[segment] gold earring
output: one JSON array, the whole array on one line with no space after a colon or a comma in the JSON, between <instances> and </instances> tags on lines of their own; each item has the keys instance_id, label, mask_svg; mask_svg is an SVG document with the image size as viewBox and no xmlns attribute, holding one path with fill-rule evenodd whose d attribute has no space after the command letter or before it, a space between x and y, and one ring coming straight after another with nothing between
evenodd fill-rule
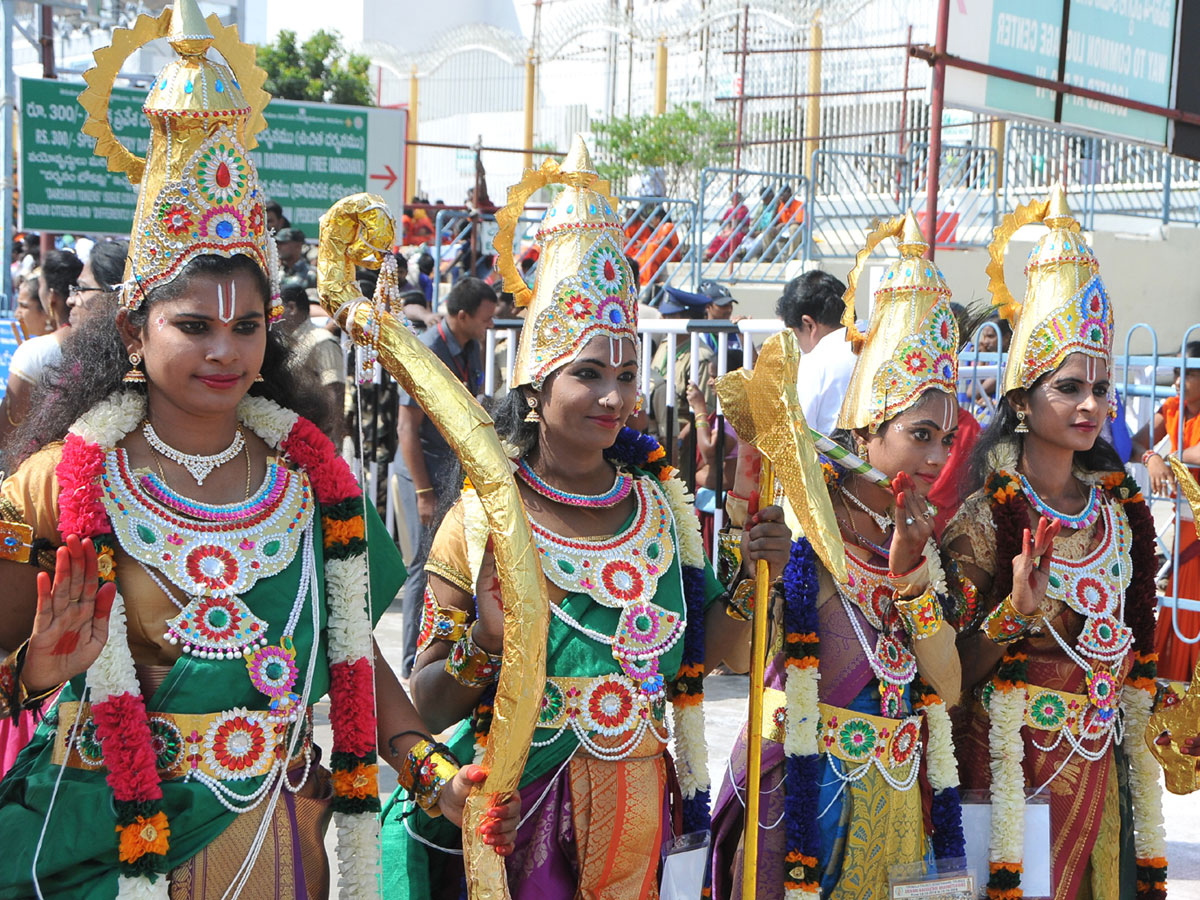
<instances>
[{"instance_id":1,"label":"gold earring","mask_svg":"<svg viewBox=\"0 0 1200 900\"><path fill-rule=\"evenodd\" d=\"M131 368L123 377L123 382L132 384L139 383L145 383L147 380L145 373L139 368L142 360L141 355L135 351L129 354L128 358Z\"/></svg>"},{"instance_id":2,"label":"gold earring","mask_svg":"<svg viewBox=\"0 0 1200 900\"><path fill-rule=\"evenodd\" d=\"M264 383L265 380L261 373L256 374L254 379L254 383Z\"/></svg>"},{"instance_id":3,"label":"gold earring","mask_svg":"<svg viewBox=\"0 0 1200 900\"><path fill-rule=\"evenodd\" d=\"M538 400L532 397L527 397L526 401L529 407L529 411L523 420L527 423L536 423L540 422L540 417L537 411Z\"/></svg>"},{"instance_id":4,"label":"gold earring","mask_svg":"<svg viewBox=\"0 0 1200 900\"><path fill-rule=\"evenodd\" d=\"M1028 434L1030 430L1025 421L1026 417L1026 413L1023 409L1016 412L1018 423L1014 430L1014 433L1023 435Z\"/></svg>"}]
</instances>

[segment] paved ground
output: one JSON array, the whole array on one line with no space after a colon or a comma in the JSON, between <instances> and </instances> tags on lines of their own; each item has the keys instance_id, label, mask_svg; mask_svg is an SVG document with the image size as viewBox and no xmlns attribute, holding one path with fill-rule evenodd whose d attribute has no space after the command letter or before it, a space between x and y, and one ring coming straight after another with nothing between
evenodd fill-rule
<instances>
[{"instance_id":1,"label":"paved ground","mask_svg":"<svg viewBox=\"0 0 1200 900\"><path fill-rule=\"evenodd\" d=\"M1184 797L1167 794L1164 805L1167 826L1170 873L1169 896L1174 900L1200 900L1200 793ZM743 676L714 676L706 679L706 731L709 744L709 769L714 782L714 798L726 770L729 752L746 718L748 679ZM392 658L400 644L400 612L394 608L385 615L375 633L385 656ZM318 743L325 747L331 746L324 707L322 703L318 708ZM381 790L389 793L395 786L394 772L388 766L381 766ZM333 859L333 838L332 830L327 843ZM337 900L336 888L332 896Z\"/></svg>"}]
</instances>

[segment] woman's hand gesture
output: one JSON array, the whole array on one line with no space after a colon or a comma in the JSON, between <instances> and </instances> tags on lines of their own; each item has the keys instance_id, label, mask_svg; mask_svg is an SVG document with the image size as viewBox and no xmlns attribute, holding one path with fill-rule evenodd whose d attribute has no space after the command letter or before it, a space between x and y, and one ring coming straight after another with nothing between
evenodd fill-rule
<instances>
[{"instance_id":1,"label":"woman's hand gesture","mask_svg":"<svg viewBox=\"0 0 1200 900\"><path fill-rule=\"evenodd\" d=\"M1168 465L1161 456L1156 453L1148 457L1146 466L1152 489L1153 494L1160 496L1174 496L1174 476Z\"/></svg>"},{"instance_id":2,"label":"woman's hand gesture","mask_svg":"<svg viewBox=\"0 0 1200 900\"><path fill-rule=\"evenodd\" d=\"M901 470L890 482L896 505L894 517L895 529L889 556L889 571L894 575L901 575L909 572L920 563L927 542L934 537L934 523L926 502L918 495L910 476Z\"/></svg>"},{"instance_id":3,"label":"woman's hand gesture","mask_svg":"<svg viewBox=\"0 0 1200 900\"><path fill-rule=\"evenodd\" d=\"M491 845L500 856L508 856L512 851L520 819L521 803L519 794L514 793L508 801L503 803L493 802L479 828L484 843ZM462 767L451 781L444 787L439 800L439 806L446 818L461 828L465 801L471 789L486 779L486 772L480 765L470 764Z\"/></svg>"},{"instance_id":4,"label":"woman's hand gesture","mask_svg":"<svg viewBox=\"0 0 1200 900\"><path fill-rule=\"evenodd\" d=\"M97 658L107 639L109 618L116 593L115 582L99 586L97 555L90 538L82 541L75 535L68 535L64 545L58 548L53 582L48 572L40 572L37 577L38 606L21 676L27 692L35 697L85 671Z\"/></svg>"},{"instance_id":5,"label":"woman's hand gesture","mask_svg":"<svg viewBox=\"0 0 1200 900\"><path fill-rule=\"evenodd\" d=\"M1050 567L1053 557L1053 544L1061 529L1061 520L1040 517L1035 535L1031 536L1030 528L1024 529L1022 553L1013 559L1013 579L1011 599L1012 605L1021 615L1032 616L1039 610L1049 582ZM1035 566L1034 559L1039 560Z\"/></svg>"}]
</instances>

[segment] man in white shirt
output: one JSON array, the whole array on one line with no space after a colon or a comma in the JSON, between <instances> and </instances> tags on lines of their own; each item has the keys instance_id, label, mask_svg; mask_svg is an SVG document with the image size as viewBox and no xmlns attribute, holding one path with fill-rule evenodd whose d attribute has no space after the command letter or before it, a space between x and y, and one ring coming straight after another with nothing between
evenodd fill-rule
<instances>
[{"instance_id":1,"label":"man in white shirt","mask_svg":"<svg viewBox=\"0 0 1200 900\"><path fill-rule=\"evenodd\" d=\"M843 297L847 286L828 272L814 270L797 277L787 284L776 306L776 313L796 335L802 354L798 370L798 395L805 418L810 427L825 435L834 430L837 418L856 360L840 320L845 308Z\"/></svg>"}]
</instances>

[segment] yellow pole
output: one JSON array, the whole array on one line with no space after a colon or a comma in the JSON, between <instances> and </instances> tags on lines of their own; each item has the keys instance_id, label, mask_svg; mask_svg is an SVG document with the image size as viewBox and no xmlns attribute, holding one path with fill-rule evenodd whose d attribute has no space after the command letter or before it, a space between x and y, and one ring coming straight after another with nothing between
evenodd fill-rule
<instances>
[{"instance_id":1,"label":"yellow pole","mask_svg":"<svg viewBox=\"0 0 1200 900\"><path fill-rule=\"evenodd\" d=\"M527 170L533 167L534 117L536 70L533 49L529 49L525 65L525 99L524 146L526 150L524 157L524 166Z\"/></svg>"},{"instance_id":2,"label":"yellow pole","mask_svg":"<svg viewBox=\"0 0 1200 900\"><path fill-rule=\"evenodd\" d=\"M410 72L410 81L407 132L407 141L412 142L418 141L418 119L419 85L416 65L413 65ZM408 195L403 199L406 203L411 201L412 197L417 194L417 147L411 142L406 148L406 163L405 186Z\"/></svg>"},{"instance_id":3,"label":"yellow pole","mask_svg":"<svg viewBox=\"0 0 1200 900\"><path fill-rule=\"evenodd\" d=\"M1006 129L1006 123L1003 119L991 122L990 135L990 143L996 154L996 188L1002 188L1004 184L1004 160Z\"/></svg>"},{"instance_id":4,"label":"yellow pole","mask_svg":"<svg viewBox=\"0 0 1200 900\"><path fill-rule=\"evenodd\" d=\"M819 12L814 17L810 33L810 51L807 55L809 63L805 121L804 165L803 169L805 177L811 179L812 175L813 156L817 149L817 140L820 135L820 123L821 107L820 96L822 81L821 77L823 36Z\"/></svg>"},{"instance_id":5,"label":"yellow pole","mask_svg":"<svg viewBox=\"0 0 1200 900\"><path fill-rule=\"evenodd\" d=\"M656 52L655 106L655 115L663 115L666 111L668 50L667 46L666 35L661 35L658 40Z\"/></svg>"},{"instance_id":6,"label":"yellow pole","mask_svg":"<svg viewBox=\"0 0 1200 900\"><path fill-rule=\"evenodd\" d=\"M768 564L761 560L757 562L753 624L747 750L746 827L744 838L742 900L756 900L758 835L762 757L763 700L766 655L770 614L770 577ZM775 479L771 462L763 455L759 478L760 509L774 503Z\"/></svg>"}]
</instances>

